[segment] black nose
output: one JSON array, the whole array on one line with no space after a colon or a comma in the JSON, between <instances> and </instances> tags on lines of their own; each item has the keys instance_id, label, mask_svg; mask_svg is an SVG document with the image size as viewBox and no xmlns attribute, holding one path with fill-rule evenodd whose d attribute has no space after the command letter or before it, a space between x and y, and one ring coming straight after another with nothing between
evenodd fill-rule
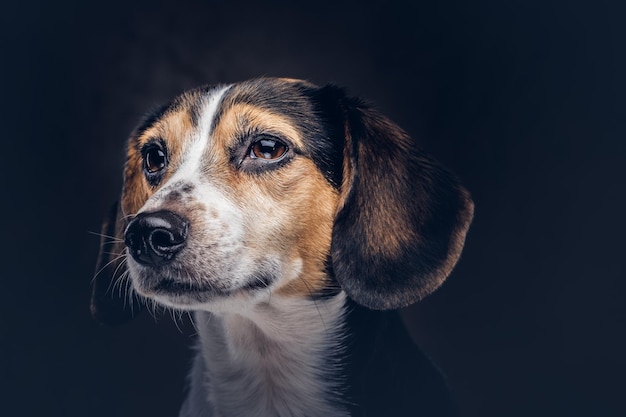
<instances>
[{"instance_id":1,"label":"black nose","mask_svg":"<svg viewBox=\"0 0 626 417\"><path fill-rule=\"evenodd\" d=\"M188 229L188 221L176 214L170 211L157 211L159 212L145 213L138 214L129 224L125 232L125 243L134 259L140 263L153 266L161 266L171 261L174 257L184 246L186 241Z\"/></svg>"}]
</instances>

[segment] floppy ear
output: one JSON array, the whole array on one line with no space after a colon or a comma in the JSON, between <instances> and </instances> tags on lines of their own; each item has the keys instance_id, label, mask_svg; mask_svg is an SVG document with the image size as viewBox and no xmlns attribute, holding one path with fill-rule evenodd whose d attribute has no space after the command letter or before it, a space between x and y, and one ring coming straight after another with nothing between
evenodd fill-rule
<instances>
[{"instance_id":1,"label":"floppy ear","mask_svg":"<svg viewBox=\"0 0 626 417\"><path fill-rule=\"evenodd\" d=\"M373 309L394 309L404 307L418 301L438 288L450 273L459 258L473 213L473 203L469 194L458 182L455 177L422 151L408 135L387 118L356 100L347 98L344 110L345 120L345 148L340 200L332 235L331 254L334 272L337 280L349 297L361 305Z\"/></svg>"},{"instance_id":2,"label":"floppy ear","mask_svg":"<svg viewBox=\"0 0 626 417\"><path fill-rule=\"evenodd\" d=\"M92 316L97 320L103 323L113 325L123 323L135 317L142 310L142 305L134 291L129 288L130 284L124 276L126 269L124 256L125 248L123 240L124 222L120 214L119 204L116 202L111 208L109 214L102 227L100 248L92 290L91 307Z\"/></svg>"}]
</instances>

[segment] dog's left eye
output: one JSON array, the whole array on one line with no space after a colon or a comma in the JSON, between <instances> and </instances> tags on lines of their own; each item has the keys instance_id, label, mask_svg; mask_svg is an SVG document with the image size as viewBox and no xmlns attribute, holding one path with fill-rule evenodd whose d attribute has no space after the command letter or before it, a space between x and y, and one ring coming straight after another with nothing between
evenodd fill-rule
<instances>
[{"instance_id":1,"label":"dog's left eye","mask_svg":"<svg viewBox=\"0 0 626 417\"><path fill-rule=\"evenodd\" d=\"M263 138L253 143L250 149L250 158L254 159L273 160L277 160L282 158L286 153L288 149L286 145L277 140L270 138Z\"/></svg>"}]
</instances>

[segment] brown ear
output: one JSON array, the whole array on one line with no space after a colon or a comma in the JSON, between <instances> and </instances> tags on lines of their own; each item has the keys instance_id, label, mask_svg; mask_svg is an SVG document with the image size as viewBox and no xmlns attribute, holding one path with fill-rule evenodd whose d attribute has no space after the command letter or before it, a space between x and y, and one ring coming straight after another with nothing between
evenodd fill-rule
<instances>
[{"instance_id":1,"label":"brown ear","mask_svg":"<svg viewBox=\"0 0 626 417\"><path fill-rule=\"evenodd\" d=\"M142 310L142 304L135 293L130 287L131 283L127 281L124 255L125 247L123 240L124 222L120 215L119 205L117 201L111 208L109 214L102 227L100 248L93 285L91 303L91 314L97 320L106 324L114 325L123 323L135 317Z\"/></svg>"},{"instance_id":2,"label":"brown ear","mask_svg":"<svg viewBox=\"0 0 626 417\"><path fill-rule=\"evenodd\" d=\"M418 301L438 288L450 273L459 258L473 213L473 203L469 194L457 181L455 177L422 151L410 137L390 120L356 100L349 100L344 112L346 116L345 133L346 139L341 199L333 230L331 254L336 279L349 296L359 304L372 309L392 309L404 307Z\"/></svg>"}]
</instances>

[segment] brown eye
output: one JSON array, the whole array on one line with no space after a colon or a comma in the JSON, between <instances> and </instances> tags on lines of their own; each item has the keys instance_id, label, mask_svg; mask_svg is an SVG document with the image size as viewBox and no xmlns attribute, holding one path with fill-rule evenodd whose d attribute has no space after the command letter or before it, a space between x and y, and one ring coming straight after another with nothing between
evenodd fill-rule
<instances>
[{"instance_id":1,"label":"brown eye","mask_svg":"<svg viewBox=\"0 0 626 417\"><path fill-rule=\"evenodd\" d=\"M167 162L165 152L156 146L152 147L146 151L144 159L145 161L145 168L148 174L152 174L156 173L160 171L165 167Z\"/></svg>"},{"instance_id":2,"label":"brown eye","mask_svg":"<svg viewBox=\"0 0 626 417\"><path fill-rule=\"evenodd\" d=\"M254 159L277 160L284 156L287 150L287 146L284 144L274 139L264 138L253 143L250 152L250 157Z\"/></svg>"}]
</instances>

